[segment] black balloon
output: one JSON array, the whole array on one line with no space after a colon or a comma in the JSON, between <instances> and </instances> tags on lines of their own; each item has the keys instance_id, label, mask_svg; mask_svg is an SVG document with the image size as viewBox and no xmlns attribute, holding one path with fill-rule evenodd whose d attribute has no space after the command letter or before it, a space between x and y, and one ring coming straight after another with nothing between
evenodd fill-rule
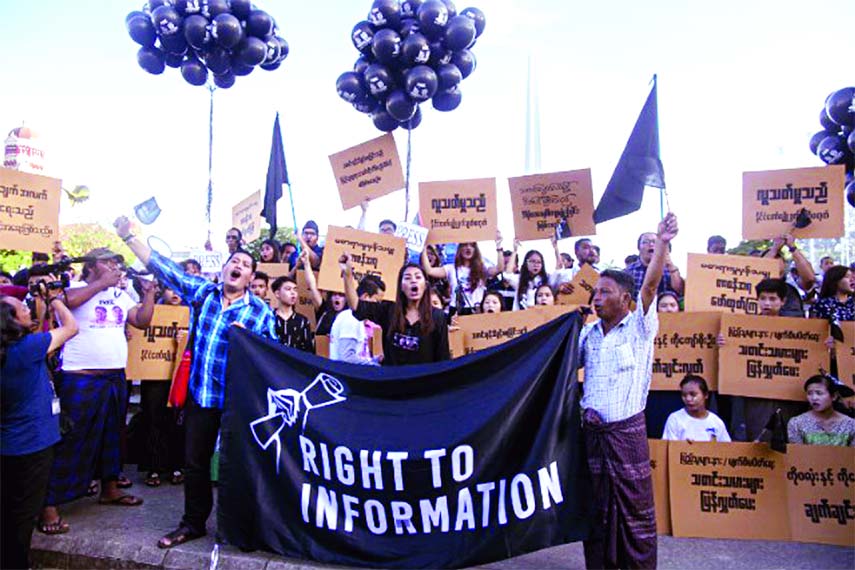
<instances>
[{"instance_id":1,"label":"black balloon","mask_svg":"<svg viewBox=\"0 0 855 570\"><path fill-rule=\"evenodd\" d=\"M455 51L464 49L471 45L474 41L476 37L476 29L473 20L463 15L459 15L450 19L446 27L445 33L444 44L450 50Z\"/></svg>"},{"instance_id":2,"label":"black balloon","mask_svg":"<svg viewBox=\"0 0 855 570\"><path fill-rule=\"evenodd\" d=\"M435 40L442 38L449 18L449 13L446 4L440 0L427 0L418 8L418 18L421 32L430 39Z\"/></svg>"},{"instance_id":3,"label":"black balloon","mask_svg":"<svg viewBox=\"0 0 855 570\"><path fill-rule=\"evenodd\" d=\"M283 38L278 36L274 36L273 41L276 41L279 45L280 50L279 57L277 61L281 63L285 59L286 59L290 52L289 43Z\"/></svg>"},{"instance_id":4,"label":"black balloon","mask_svg":"<svg viewBox=\"0 0 855 570\"><path fill-rule=\"evenodd\" d=\"M180 15L184 16L192 14L197 14L201 12L201 8L199 0L175 0L174 5L176 9Z\"/></svg>"},{"instance_id":5,"label":"black balloon","mask_svg":"<svg viewBox=\"0 0 855 570\"><path fill-rule=\"evenodd\" d=\"M836 134L831 132L823 130L816 133L812 136L809 142L809 146L811 153L816 154L818 145L825 137L830 136Z\"/></svg>"},{"instance_id":6,"label":"black balloon","mask_svg":"<svg viewBox=\"0 0 855 570\"><path fill-rule=\"evenodd\" d=\"M277 69L280 67L281 63L280 61L274 61L276 62L269 63L265 63L259 66L262 69L268 71L272 71Z\"/></svg>"},{"instance_id":7,"label":"black balloon","mask_svg":"<svg viewBox=\"0 0 855 570\"><path fill-rule=\"evenodd\" d=\"M164 53L164 59L165 65L172 68L179 68L184 58L184 54L168 53Z\"/></svg>"},{"instance_id":8,"label":"black balloon","mask_svg":"<svg viewBox=\"0 0 855 570\"><path fill-rule=\"evenodd\" d=\"M435 94L432 99L432 105L437 111L448 112L454 110L460 105L462 98L462 92L458 89L454 89L447 91L440 91Z\"/></svg>"},{"instance_id":9,"label":"black balloon","mask_svg":"<svg viewBox=\"0 0 855 570\"><path fill-rule=\"evenodd\" d=\"M165 68L164 54L159 49L148 46L144 46L139 49L137 53L137 60L139 65L147 72L153 74L162 74Z\"/></svg>"},{"instance_id":10,"label":"black balloon","mask_svg":"<svg viewBox=\"0 0 855 570\"><path fill-rule=\"evenodd\" d=\"M214 18L211 27L211 32L218 44L227 49L233 48L240 42L243 37L243 31L240 21L234 16L230 14L220 14Z\"/></svg>"},{"instance_id":11,"label":"black balloon","mask_svg":"<svg viewBox=\"0 0 855 570\"><path fill-rule=\"evenodd\" d=\"M846 144L841 136L831 135L824 138L819 144L817 148L817 154L821 160L827 164L841 164L845 162L847 151Z\"/></svg>"},{"instance_id":12,"label":"black balloon","mask_svg":"<svg viewBox=\"0 0 855 570\"><path fill-rule=\"evenodd\" d=\"M184 21L184 35L188 43L195 49L206 49L212 40L209 28L209 21L203 16L199 14L193 14L186 17Z\"/></svg>"},{"instance_id":13,"label":"black balloon","mask_svg":"<svg viewBox=\"0 0 855 570\"><path fill-rule=\"evenodd\" d=\"M426 37L420 33L412 33L404 39L401 46L401 59L409 66L419 65L428 63L430 59L430 45Z\"/></svg>"},{"instance_id":14,"label":"black balloon","mask_svg":"<svg viewBox=\"0 0 855 570\"><path fill-rule=\"evenodd\" d=\"M134 41L142 46L150 47L154 46L157 36L154 26L148 17L141 13L136 13L139 14L126 20L126 25L129 35Z\"/></svg>"},{"instance_id":15,"label":"black balloon","mask_svg":"<svg viewBox=\"0 0 855 570\"><path fill-rule=\"evenodd\" d=\"M402 39L406 39L409 35L420 32L418 20L411 18L407 18L402 20L400 25L398 28L398 32Z\"/></svg>"},{"instance_id":16,"label":"black balloon","mask_svg":"<svg viewBox=\"0 0 855 570\"><path fill-rule=\"evenodd\" d=\"M153 24L158 34L161 38L171 36L177 34L181 31L182 17L172 5L162 5L152 11L151 18Z\"/></svg>"},{"instance_id":17,"label":"black balloon","mask_svg":"<svg viewBox=\"0 0 855 570\"><path fill-rule=\"evenodd\" d=\"M462 74L457 66L451 63L440 65L437 69L438 85L438 89L443 91L452 89L458 87L463 78Z\"/></svg>"},{"instance_id":18,"label":"black balloon","mask_svg":"<svg viewBox=\"0 0 855 570\"><path fill-rule=\"evenodd\" d=\"M438 76L430 66L421 65L413 68L406 73L405 78L405 84L406 92L410 98L417 102L422 102L431 98L436 92L438 88Z\"/></svg>"},{"instance_id":19,"label":"black balloon","mask_svg":"<svg viewBox=\"0 0 855 570\"><path fill-rule=\"evenodd\" d=\"M188 50L188 46L187 42L182 34L176 34L176 35L161 37L160 40L162 48L166 52L174 54L186 54Z\"/></svg>"},{"instance_id":20,"label":"black balloon","mask_svg":"<svg viewBox=\"0 0 855 570\"><path fill-rule=\"evenodd\" d=\"M377 28L388 27L395 28L399 25L401 17L401 8L398 0L374 0L370 11L367 17L368 21Z\"/></svg>"},{"instance_id":21,"label":"black balloon","mask_svg":"<svg viewBox=\"0 0 855 570\"><path fill-rule=\"evenodd\" d=\"M855 179L849 181L845 188L845 192L847 201L849 205L855 208Z\"/></svg>"},{"instance_id":22,"label":"black balloon","mask_svg":"<svg viewBox=\"0 0 855 570\"><path fill-rule=\"evenodd\" d=\"M401 50L401 39L396 31L389 29L380 29L374 35L372 45L372 53L377 60L382 63L389 63L399 57Z\"/></svg>"},{"instance_id":23,"label":"black balloon","mask_svg":"<svg viewBox=\"0 0 855 570\"><path fill-rule=\"evenodd\" d=\"M374 28L368 21L361 21L354 26L351 33L351 38L354 45L359 51L365 54L370 53L373 45Z\"/></svg>"},{"instance_id":24,"label":"black balloon","mask_svg":"<svg viewBox=\"0 0 855 570\"><path fill-rule=\"evenodd\" d=\"M265 43L265 49L266 51L264 59L262 63L265 64L279 63L281 59L281 45L276 38L272 38Z\"/></svg>"},{"instance_id":25,"label":"black balloon","mask_svg":"<svg viewBox=\"0 0 855 570\"><path fill-rule=\"evenodd\" d=\"M422 119L422 115L421 108L417 106L415 114L407 121L401 122L398 126L407 130L412 130L418 127L421 123Z\"/></svg>"},{"instance_id":26,"label":"black balloon","mask_svg":"<svg viewBox=\"0 0 855 570\"><path fill-rule=\"evenodd\" d=\"M364 73L364 78L370 92L374 96L380 98L384 98L392 88L394 84L391 74L387 68L380 64L370 64Z\"/></svg>"},{"instance_id":27,"label":"black balloon","mask_svg":"<svg viewBox=\"0 0 855 570\"><path fill-rule=\"evenodd\" d=\"M236 80L235 76L230 72L218 75L216 74L212 77L215 85L220 88L227 89L233 86Z\"/></svg>"},{"instance_id":28,"label":"black balloon","mask_svg":"<svg viewBox=\"0 0 855 570\"><path fill-rule=\"evenodd\" d=\"M476 65L476 61L474 55L471 51L465 49L456 52L452 55L451 62L458 67L462 75L463 79L467 78L475 69Z\"/></svg>"},{"instance_id":29,"label":"black balloon","mask_svg":"<svg viewBox=\"0 0 855 570\"><path fill-rule=\"evenodd\" d=\"M361 55L356 61L353 70L361 75L364 75L365 71L372 62L367 56Z\"/></svg>"},{"instance_id":30,"label":"black balloon","mask_svg":"<svg viewBox=\"0 0 855 570\"><path fill-rule=\"evenodd\" d=\"M207 81L208 71L204 64L194 57L187 57L181 65L181 73L183 78L189 83L196 86L204 85Z\"/></svg>"},{"instance_id":31,"label":"black balloon","mask_svg":"<svg viewBox=\"0 0 855 570\"><path fill-rule=\"evenodd\" d=\"M400 4L400 12L402 18L413 18L417 17L418 9L421 4L422 4L423 0L402 0Z\"/></svg>"},{"instance_id":32,"label":"black balloon","mask_svg":"<svg viewBox=\"0 0 855 570\"><path fill-rule=\"evenodd\" d=\"M455 5L452 0L442 0L444 4L445 4L449 14L449 18L451 18L457 15L457 10Z\"/></svg>"},{"instance_id":33,"label":"black balloon","mask_svg":"<svg viewBox=\"0 0 855 570\"><path fill-rule=\"evenodd\" d=\"M390 132L396 129L400 125L385 109L381 108L370 115L376 128L385 132Z\"/></svg>"},{"instance_id":34,"label":"black balloon","mask_svg":"<svg viewBox=\"0 0 855 570\"><path fill-rule=\"evenodd\" d=\"M394 89L388 96L385 103L386 109L390 116L399 122L406 121L410 119L415 113L418 104L410 98L402 89Z\"/></svg>"},{"instance_id":35,"label":"black balloon","mask_svg":"<svg viewBox=\"0 0 855 570\"><path fill-rule=\"evenodd\" d=\"M430 58L429 63L432 67L437 68L442 65L447 64L451 62L453 53L445 47L443 43L439 41L430 43Z\"/></svg>"},{"instance_id":36,"label":"black balloon","mask_svg":"<svg viewBox=\"0 0 855 570\"><path fill-rule=\"evenodd\" d=\"M486 25L486 19L484 13L480 9L473 7L468 7L461 12L461 15L465 16L473 20L476 30L476 37L480 37L483 32Z\"/></svg>"},{"instance_id":37,"label":"black balloon","mask_svg":"<svg viewBox=\"0 0 855 570\"><path fill-rule=\"evenodd\" d=\"M855 154L855 130L848 135L847 141L847 145L851 153Z\"/></svg>"},{"instance_id":38,"label":"black balloon","mask_svg":"<svg viewBox=\"0 0 855 570\"><path fill-rule=\"evenodd\" d=\"M363 98L358 100L353 103L354 108L358 111L364 113L373 113L381 108L381 103L373 97L368 95Z\"/></svg>"},{"instance_id":39,"label":"black balloon","mask_svg":"<svg viewBox=\"0 0 855 570\"><path fill-rule=\"evenodd\" d=\"M200 9L201 7L200 13L204 16L210 19L215 19L218 15L230 13L230 9L228 0L201 0Z\"/></svg>"},{"instance_id":40,"label":"black balloon","mask_svg":"<svg viewBox=\"0 0 855 570\"><path fill-rule=\"evenodd\" d=\"M149 13L153 13L156 9L162 6L168 6L172 4L171 0L149 0L144 6L144 11Z\"/></svg>"},{"instance_id":41,"label":"black balloon","mask_svg":"<svg viewBox=\"0 0 855 570\"><path fill-rule=\"evenodd\" d=\"M253 10L248 17L246 21L246 33L251 36L261 39L265 39L273 35L275 24L273 19L265 11L259 10Z\"/></svg>"},{"instance_id":42,"label":"black balloon","mask_svg":"<svg viewBox=\"0 0 855 570\"><path fill-rule=\"evenodd\" d=\"M230 0L231 11L233 15L234 15L240 19L246 19L250 14L252 10L252 4L251 0Z\"/></svg>"},{"instance_id":43,"label":"black balloon","mask_svg":"<svg viewBox=\"0 0 855 570\"><path fill-rule=\"evenodd\" d=\"M340 75L336 82L336 89L339 96L344 100L350 103L355 103L360 100L364 99L368 96L363 78L360 74L354 71L349 71Z\"/></svg>"},{"instance_id":44,"label":"black balloon","mask_svg":"<svg viewBox=\"0 0 855 570\"><path fill-rule=\"evenodd\" d=\"M825 107L820 112L819 119L820 123L824 130L836 133L839 129L839 126L827 115Z\"/></svg>"},{"instance_id":45,"label":"black balloon","mask_svg":"<svg viewBox=\"0 0 855 570\"><path fill-rule=\"evenodd\" d=\"M126 26L130 20L136 17L142 17L150 21L150 15L142 11L132 11L126 15L125 20Z\"/></svg>"},{"instance_id":46,"label":"black balloon","mask_svg":"<svg viewBox=\"0 0 855 570\"><path fill-rule=\"evenodd\" d=\"M231 61L231 70L234 75L239 76L246 76L253 72L255 68L254 66L250 66L243 64L233 53Z\"/></svg>"},{"instance_id":47,"label":"black balloon","mask_svg":"<svg viewBox=\"0 0 855 570\"><path fill-rule=\"evenodd\" d=\"M267 47L264 41L256 37L247 37L235 48L235 52L238 58L244 65L255 66L263 63L267 54Z\"/></svg>"},{"instance_id":48,"label":"black balloon","mask_svg":"<svg viewBox=\"0 0 855 570\"><path fill-rule=\"evenodd\" d=\"M215 74L223 74L229 71L231 66L231 62L230 53L226 49L219 46L212 46L209 50L205 58L205 62L208 68Z\"/></svg>"},{"instance_id":49,"label":"black balloon","mask_svg":"<svg viewBox=\"0 0 855 570\"><path fill-rule=\"evenodd\" d=\"M855 87L847 87L837 91L830 95L825 104L825 111L828 117L836 124L840 126L855 126L855 95Z\"/></svg>"}]
</instances>

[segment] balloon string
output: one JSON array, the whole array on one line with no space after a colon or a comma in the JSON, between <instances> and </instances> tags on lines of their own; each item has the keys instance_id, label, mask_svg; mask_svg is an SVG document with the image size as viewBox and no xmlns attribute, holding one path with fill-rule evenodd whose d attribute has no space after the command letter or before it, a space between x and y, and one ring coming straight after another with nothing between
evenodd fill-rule
<instances>
[{"instance_id":1,"label":"balloon string","mask_svg":"<svg viewBox=\"0 0 855 570\"><path fill-rule=\"evenodd\" d=\"M213 145L213 129L214 107L214 94L215 88L212 84L208 86L210 94L209 127L208 164L208 185L207 192L206 215L208 226L208 237L210 240L211 224L211 213L213 192L212 191L212 167Z\"/></svg>"},{"instance_id":2,"label":"balloon string","mask_svg":"<svg viewBox=\"0 0 855 570\"><path fill-rule=\"evenodd\" d=\"M407 132L407 155L406 160L405 183L405 212L404 221L409 223L410 188L410 171L411 165L412 143L411 139L412 133L412 118L409 121Z\"/></svg>"}]
</instances>

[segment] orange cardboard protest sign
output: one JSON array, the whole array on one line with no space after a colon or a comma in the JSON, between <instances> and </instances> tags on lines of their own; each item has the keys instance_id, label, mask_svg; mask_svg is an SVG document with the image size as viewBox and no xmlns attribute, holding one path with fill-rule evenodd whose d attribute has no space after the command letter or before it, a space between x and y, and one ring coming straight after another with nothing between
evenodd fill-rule
<instances>
[{"instance_id":1,"label":"orange cardboard protest sign","mask_svg":"<svg viewBox=\"0 0 855 570\"><path fill-rule=\"evenodd\" d=\"M823 343L829 334L828 323L822 320L782 317L750 316L722 314L721 332L724 336L725 344L719 348L719 392L723 394L798 401L804 401L803 383L809 377L818 373L820 368L827 370L829 366L828 350Z\"/></svg>"},{"instance_id":2,"label":"orange cardboard protest sign","mask_svg":"<svg viewBox=\"0 0 855 570\"><path fill-rule=\"evenodd\" d=\"M325 248L318 279L318 287L323 290L343 292L344 288L339 260L344 253L350 253L352 260L354 275L357 282L365 275L376 275L384 281L386 287L384 300L395 300L398 288L397 277L406 255L406 239L399 237L334 226L329 226L325 244Z\"/></svg>"},{"instance_id":3,"label":"orange cardboard protest sign","mask_svg":"<svg viewBox=\"0 0 855 570\"><path fill-rule=\"evenodd\" d=\"M770 277L775 278L779 276L781 268L780 262L775 259L743 256L688 253L687 283L685 301L685 310L689 312L714 311L753 315L759 312L755 287L762 279Z\"/></svg>"},{"instance_id":4,"label":"orange cardboard protest sign","mask_svg":"<svg viewBox=\"0 0 855 570\"><path fill-rule=\"evenodd\" d=\"M457 320L457 325L463 334L463 354L469 354L473 352L501 344L526 333L566 313L576 310L578 306L564 305L554 305L552 306L537 306L521 311L479 314L460 316Z\"/></svg>"},{"instance_id":5,"label":"orange cardboard protest sign","mask_svg":"<svg viewBox=\"0 0 855 570\"><path fill-rule=\"evenodd\" d=\"M342 202L342 208L346 210L358 205L366 198L376 198L404 188L404 177L394 138L391 132L387 134L329 156L330 162Z\"/></svg>"},{"instance_id":6,"label":"orange cardboard protest sign","mask_svg":"<svg viewBox=\"0 0 855 570\"><path fill-rule=\"evenodd\" d=\"M790 540L785 481L786 456L771 450L767 444L739 443L719 443L670 441L668 445L668 471L672 530L675 537L694 537L740 539Z\"/></svg>"},{"instance_id":7,"label":"orange cardboard protest sign","mask_svg":"<svg viewBox=\"0 0 855 570\"><path fill-rule=\"evenodd\" d=\"M515 237L521 240L550 239L556 232L556 226L562 225L562 237L596 234L596 226L593 220L594 208L591 173L590 169L521 176L508 179L514 218Z\"/></svg>"},{"instance_id":8,"label":"orange cardboard protest sign","mask_svg":"<svg viewBox=\"0 0 855 570\"><path fill-rule=\"evenodd\" d=\"M668 469L668 440L648 439L651 468L652 472L657 534L666 535L671 535L671 522Z\"/></svg>"},{"instance_id":9,"label":"orange cardboard protest sign","mask_svg":"<svg viewBox=\"0 0 855 570\"><path fill-rule=\"evenodd\" d=\"M836 238L844 236L844 202L845 166L840 165L743 173L743 212L742 235L745 240L768 239L790 232L797 238ZM812 222L802 229L794 228L794 223L801 209L806 210Z\"/></svg>"},{"instance_id":10,"label":"orange cardboard protest sign","mask_svg":"<svg viewBox=\"0 0 855 570\"><path fill-rule=\"evenodd\" d=\"M844 338L843 342L835 341L836 348L835 352L838 366L839 379L855 391L855 321L839 322Z\"/></svg>"},{"instance_id":11,"label":"orange cardboard protest sign","mask_svg":"<svg viewBox=\"0 0 855 570\"><path fill-rule=\"evenodd\" d=\"M247 243L254 241L261 236L261 227L262 223L261 212L263 208L261 190L259 190L242 200L232 208L232 225L240 230L244 240Z\"/></svg>"},{"instance_id":12,"label":"orange cardboard protest sign","mask_svg":"<svg viewBox=\"0 0 855 570\"><path fill-rule=\"evenodd\" d=\"M688 313L659 313L659 329L654 341L654 351L651 390L679 390L679 383L686 374L693 374L705 379L710 390L718 391L718 349L716 341L720 326L721 313L714 312Z\"/></svg>"},{"instance_id":13,"label":"orange cardboard protest sign","mask_svg":"<svg viewBox=\"0 0 855 570\"><path fill-rule=\"evenodd\" d=\"M45 253L51 252L55 241L59 240L59 214L61 191L61 180L4 168L0 168L0 195L3 199L0 203L0 248Z\"/></svg>"},{"instance_id":14,"label":"orange cardboard protest sign","mask_svg":"<svg viewBox=\"0 0 855 570\"><path fill-rule=\"evenodd\" d=\"M126 369L126 377L130 380L155 380L168 381L172 379L173 370L176 360L178 334L189 330L189 308L185 306L155 305L150 325L144 330L128 327L130 338L128 342L128 361Z\"/></svg>"},{"instance_id":15,"label":"orange cardboard protest sign","mask_svg":"<svg viewBox=\"0 0 855 570\"><path fill-rule=\"evenodd\" d=\"M787 448L786 461L786 485L791 536L793 540L853 547L855 543L855 448L834 446L789 444Z\"/></svg>"},{"instance_id":16,"label":"orange cardboard protest sign","mask_svg":"<svg viewBox=\"0 0 855 570\"><path fill-rule=\"evenodd\" d=\"M588 264L583 264L569 284L564 284L560 287L569 289L570 293L559 293L556 298L556 303L563 305L590 305L594 288L599 277L599 273L594 268Z\"/></svg>"},{"instance_id":17,"label":"orange cardboard protest sign","mask_svg":"<svg viewBox=\"0 0 855 570\"><path fill-rule=\"evenodd\" d=\"M490 178L436 182L419 183L419 209L421 225L429 229L428 243L457 243L495 240L497 228L496 179Z\"/></svg>"}]
</instances>

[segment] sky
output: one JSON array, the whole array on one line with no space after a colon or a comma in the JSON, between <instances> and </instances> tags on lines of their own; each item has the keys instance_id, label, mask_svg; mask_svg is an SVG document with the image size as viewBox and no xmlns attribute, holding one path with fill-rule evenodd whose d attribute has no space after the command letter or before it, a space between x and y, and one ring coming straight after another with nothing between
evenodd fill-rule
<instances>
[{"instance_id":1,"label":"sky","mask_svg":"<svg viewBox=\"0 0 855 570\"><path fill-rule=\"evenodd\" d=\"M596 203L607 183L647 95L652 75L657 73L661 151L670 208L679 216L681 231L674 243L674 260L685 268L685 253L704 251L708 235L723 234L733 246L740 240L741 172L822 165L808 150L808 139L819 127L818 114L828 93L855 84L855 34L845 34L842 23L855 21L853 0L651 1L574 2L566 0L476 0L472 4L486 13L487 28L473 49L479 65L462 84L463 102L454 112L440 113L427 106L421 126L412 133L411 214L417 210L417 182L496 177L499 191L499 223L508 248L513 240L513 226L506 178L525 174L525 104L527 61L532 61L540 108L541 173L591 168ZM63 201L60 223L97 222L106 225L147 198L155 196L164 213L146 232L156 234L177 250L202 246L209 232L203 209L207 190L209 92L186 83L175 68L155 77L138 68L135 45L125 32L124 16L142 3L100 0L0 0L0 84L0 129L4 133L24 123L39 132L46 151L46 174L62 179L64 188L86 183L92 191L90 202L74 207ZM264 186L274 118L279 112L298 225L311 218L321 225L356 225L360 208L343 211L327 156L380 135L369 119L336 96L335 79L350 68L358 55L350 40L351 27L366 16L372 4L365 0L328 0L324 2L258 1L276 20L291 48L289 58L274 72L257 71L214 93L213 244L222 249L233 205ZM639 232L655 230L660 208L658 191L649 189L640 212L599 225L594 241L602 247L604 261L619 263L634 250ZM404 219L403 191L372 201L366 226L372 230L382 218ZM280 226L291 221L288 194L279 204ZM403 159L406 151L406 131L394 133ZM525 242L521 254L532 247L548 253L547 242ZM572 252L571 239L561 249Z\"/></svg>"}]
</instances>

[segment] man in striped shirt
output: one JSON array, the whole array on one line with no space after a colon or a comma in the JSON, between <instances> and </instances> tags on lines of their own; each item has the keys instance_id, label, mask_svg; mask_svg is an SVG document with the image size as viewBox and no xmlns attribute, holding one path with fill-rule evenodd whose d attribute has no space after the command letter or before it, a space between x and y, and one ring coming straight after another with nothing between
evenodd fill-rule
<instances>
[{"instance_id":1,"label":"man in striped shirt","mask_svg":"<svg viewBox=\"0 0 855 570\"><path fill-rule=\"evenodd\" d=\"M221 284L214 284L201 277L185 274L179 265L153 251L143 242L130 233L130 221L122 216L115 223L118 234L134 253L156 276L163 285L173 290L191 306L193 320L190 334L193 338L191 369L185 413L185 512L179 527L166 535L157 543L160 548L168 548L205 535L206 522L214 504L210 478L210 463L218 435L224 399L229 330L235 325L276 340L273 313L264 301L251 294L248 289L257 263L247 251L238 249L232 252L223 268Z\"/></svg>"}]
</instances>

